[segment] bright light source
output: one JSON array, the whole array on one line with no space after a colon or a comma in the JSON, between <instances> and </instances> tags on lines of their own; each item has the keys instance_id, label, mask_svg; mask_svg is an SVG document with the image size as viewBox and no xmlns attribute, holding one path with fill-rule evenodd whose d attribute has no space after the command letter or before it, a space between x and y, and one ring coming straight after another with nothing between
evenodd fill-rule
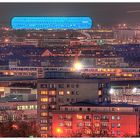
<instances>
[{"instance_id":1,"label":"bright light source","mask_svg":"<svg viewBox=\"0 0 140 140\"><path fill-rule=\"evenodd\" d=\"M133 88L132 91L134 93L138 92L137 91L137 88Z\"/></svg>"},{"instance_id":2,"label":"bright light source","mask_svg":"<svg viewBox=\"0 0 140 140\"><path fill-rule=\"evenodd\" d=\"M111 88L109 91L110 94L113 94L114 93L114 89Z\"/></svg>"},{"instance_id":3,"label":"bright light source","mask_svg":"<svg viewBox=\"0 0 140 140\"><path fill-rule=\"evenodd\" d=\"M13 129L19 129L18 125L14 124L12 126Z\"/></svg>"},{"instance_id":4,"label":"bright light source","mask_svg":"<svg viewBox=\"0 0 140 140\"><path fill-rule=\"evenodd\" d=\"M83 66L80 62L76 62L74 65L74 69L79 71L80 70L81 70Z\"/></svg>"},{"instance_id":5,"label":"bright light source","mask_svg":"<svg viewBox=\"0 0 140 140\"><path fill-rule=\"evenodd\" d=\"M6 43L10 42L8 41L10 40L6 38L4 41Z\"/></svg>"},{"instance_id":6,"label":"bright light source","mask_svg":"<svg viewBox=\"0 0 140 140\"><path fill-rule=\"evenodd\" d=\"M59 128L57 128L56 131L58 133L62 133L62 130Z\"/></svg>"}]
</instances>

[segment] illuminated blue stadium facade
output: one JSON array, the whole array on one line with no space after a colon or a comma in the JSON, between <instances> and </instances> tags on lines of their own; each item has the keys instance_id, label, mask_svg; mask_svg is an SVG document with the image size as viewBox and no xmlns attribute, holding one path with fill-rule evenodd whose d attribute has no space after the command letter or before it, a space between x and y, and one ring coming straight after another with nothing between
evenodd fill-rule
<instances>
[{"instance_id":1,"label":"illuminated blue stadium facade","mask_svg":"<svg viewBox=\"0 0 140 140\"><path fill-rule=\"evenodd\" d=\"M12 28L15 29L27 29L25 30L32 29L38 30L40 29L44 30L51 29L57 30L58 29L62 30L65 29L90 29L92 26L92 19L89 17L13 17L11 21Z\"/></svg>"}]
</instances>

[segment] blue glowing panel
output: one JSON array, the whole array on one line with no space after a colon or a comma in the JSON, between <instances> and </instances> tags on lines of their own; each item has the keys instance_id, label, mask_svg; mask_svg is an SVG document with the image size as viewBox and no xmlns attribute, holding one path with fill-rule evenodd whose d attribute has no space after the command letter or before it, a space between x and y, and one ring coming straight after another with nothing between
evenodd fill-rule
<instances>
[{"instance_id":1,"label":"blue glowing panel","mask_svg":"<svg viewBox=\"0 0 140 140\"><path fill-rule=\"evenodd\" d=\"M90 29L92 26L92 19L89 17L13 17L11 21L12 28L15 29L38 29L36 30L41 29Z\"/></svg>"}]
</instances>

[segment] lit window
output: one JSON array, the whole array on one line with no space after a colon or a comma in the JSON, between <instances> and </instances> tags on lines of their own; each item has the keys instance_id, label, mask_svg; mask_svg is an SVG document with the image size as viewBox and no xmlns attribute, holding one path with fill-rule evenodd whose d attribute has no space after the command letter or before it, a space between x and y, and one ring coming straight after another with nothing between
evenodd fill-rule
<instances>
[{"instance_id":1,"label":"lit window","mask_svg":"<svg viewBox=\"0 0 140 140\"><path fill-rule=\"evenodd\" d=\"M48 93L48 91L41 91L40 94L43 95L47 95Z\"/></svg>"},{"instance_id":2,"label":"lit window","mask_svg":"<svg viewBox=\"0 0 140 140\"><path fill-rule=\"evenodd\" d=\"M49 91L49 95L56 95L56 92L54 91Z\"/></svg>"},{"instance_id":3,"label":"lit window","mask_svg":"<svg viewBox=\"0 0 140 140\"><path fill-rule=\"evenodd\" d=\"M115 116L112 116L112 120L116 119L115 118Z\"/></svg>"},{"instance_id":4,"label":"lit window","mask_svg":"<svg viewBox=\"0 0 140 140\"><path fill-rule=\"evenodd\" d=\"M64 95L64 91L59 91L58 95L59 94L60 95Z\"/></svg>"},{"instance_id":5,"label":"lit window","mask_svg":"<svg viewBox=\"0 0 140 140\"><path fill-rule=\"evenodd\" d=\"M43 123L47 123L47 120L42 120L39 122Z\"/></svg>"},{"instance_id":6,"label":"lit window","mask_svg":"<svg viewBox=\"0 0 140 140\"><path fill-rule=\"evenodd\" d=\"M46 134L41 134L41 137L48 137L48 135Z\"/></svg>"},{"instance_id":7,"label":"lit window","mask_svg":"<svg viewBox=\"0 0 140 140\"><path fill-rule=\"evenodd\" d=\"M102 94L101 90L99 90L98 93L99 96L103 95Z\"/></svg>"},{"instance_id":8,"label":"lit window","mask_svg":"<svg viewBox=\"0 0 140 140\"><path fill-rule=\"evenodd\" d=\"M41 127L42 132L43 131L47 131L49 129L46 127Z\"/></svg>"},{"instance_id":9,"label":"lit window","mask_svg":"<svg viewBox=\"0 0 140 140\"><path fill-rule=\"evenodd\" d=\"M41 116L44 117L48 116L48 113L46 112L41 112Z\"/></svg>"},{"instance_id":10,"label":"lit window","mask_svg":"<svg viewBox=\"0 0 140 140\"><path fill-rule=\"evenodd\" d=\"M40 108L43 109L47 109L48 106L46 105L41 105Z\"/></svg>"},{"instance_id":11,"label":"lit window","mask_svg":"<svg viewBox=\"0 0 140 140\"><path fill-rule=\"evenodd\" d=\"M84 125L82 123L78 123L77 126L82 127Z\"/></svg>"},{"instance_id":12,"label":"lit window","mask_svg":"<svg viewBox=\"0 0 140 140\"><path fill-rule=\"evenodd\" d=\"M99 123L95 123L95 127L99 127L100 126Z\"/></svg>"},{"instance_id":13,"label":"lit window","mask_svg":"<svg viewBox=\"0 0 140 140\"><path fill-rule=\"evenodd\" d=\"M82 115L77 115L79 114L76 115L77 119L82 119L83 118Z\"/></svg>"},{"instance_id":14,"label":"lit window","mask_svg":"<svg viewBox=\"0 0 140 140\"><path fill-rule=\"evenodd\" d=\"M60 122L58 125L59 126L64 126L64 124Z\"/></svg>"},{"instance_id":15,"label":"lit window","mask_svg":"<svg viewBox=\"0 0 140 140\"><path fill-rule=\"evenodd\" d=\"M59 115L59 119L63 119L63 116L61 115Z\"/></svg>"},{"instance_id":16,"label":"lit window","mask_svg":"<svg viewBox=\"0 0 140 140\"><path fill-rule=\"evenodd\" d=\"M112 131L112 135L116 134L114 133L116 132Z\"/></svg>"},{"instance_id":17,"label":"lit window","mask_svg":"<svg viewBox=\"0 0 140 140\"><path fill-rule=\"evenodd\" d=\"M41 102L48 102L48 98L41 98Z\"/></svg>"},{"instance_id":18,"label":"lit window","mask_svg":"<svg viewBox=\"0 0 140 140\"><path fill-rule=\"evenodd\" d=\"M85 122L85 126L91 126L91 123L89 122Z\"/></svg>"},{"instance_id":19,"label":"lit window","mask_svg":"<svg viewBox=\"0 0 140 140\"><path fill-rule=\"evenodd\" d=\"M117 128L120 128L121 125L119 124L121 123L117 124Z\"/></svg>"},{"instance_id":20,"label":"lit window","mask_svg":"<svg viewBox=\"0 0 140 140\"><path fill-rule=\"evenodd\" d=\"M76 95L79 95L79 91L76 91Z\"/></svg>"},{"instance_id":21,"label":"lit window","mask_svg":"<svg viewBox=\"0 0 140 140\"><path fill-rule=\"evenodd\" d=\"M100 131L96 130L98 131L95 131L95 134L100 134Z\"/></svg>"},{"instance_id":22,"label":"lit window","mask_svg":"<svg viewBox=\"0 0 140 140\"><path fill-rule=\"evenodd\" d=\"M71 122L66 122L66 124L65 125L69 127L72 126Z\"/></svg>"},{"instance_id":23,"label":"lit window","mask_svg":"<svg viewBox=\"0 0 140 140\"><path fill-rule=\"evenodd\" d=\"M66 117L66 119L71 119L72 117L72 116L67 114Z\"/></svg>"},{"instance_id":24,"label":"lit window","mask_svg":"<svg viewBox=\"0 0 140 140\"><path fill-rule=\"evenodd\" d=\"M70 95L70 91L67 91L67 94Z\"/></svg>"},{"instance_id":25,"label":"lit window","mask_svg":"<svg viewBox=\"0 0 140 140\"><path fill-rule=\"evenodd\" d=\"M117 116L117 120L120 120L120 116Z\"/></svg>"},{"instance_id":26,"label":"lit window","mask_svg":"<svg viewBox=\"0 0 140 140\"><path fill-rule=\"evenodd\" d=\"M100 117L98 116L94 116L94 120L99 120Z\"/></svg>"}]
</instances>

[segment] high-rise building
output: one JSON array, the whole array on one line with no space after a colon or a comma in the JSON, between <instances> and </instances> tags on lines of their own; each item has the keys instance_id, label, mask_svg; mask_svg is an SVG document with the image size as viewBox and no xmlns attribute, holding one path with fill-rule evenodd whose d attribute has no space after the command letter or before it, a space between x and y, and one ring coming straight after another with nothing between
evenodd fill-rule
<instances>
[{"instance_id":1,"label":"high-rise building","mask_svg":"<svg viewBox=\"0 0 140 140\"><path fill-rule=\"evenodd\" d=\"M45 78L43 79L38 79L38 119L40 126L40 131L41 137L45 137L52 136L51 130L52 131L51 125L52 123L52 111L60 109L58 108L62 105L78 102L82 101L93 102L97 102L95 103L101 102L108 101L107 90L107 89L109 82L107 79L103 79L85 78L80 75L81 74L70 72L48 72Z\"/></svg>"}]
</instances>

